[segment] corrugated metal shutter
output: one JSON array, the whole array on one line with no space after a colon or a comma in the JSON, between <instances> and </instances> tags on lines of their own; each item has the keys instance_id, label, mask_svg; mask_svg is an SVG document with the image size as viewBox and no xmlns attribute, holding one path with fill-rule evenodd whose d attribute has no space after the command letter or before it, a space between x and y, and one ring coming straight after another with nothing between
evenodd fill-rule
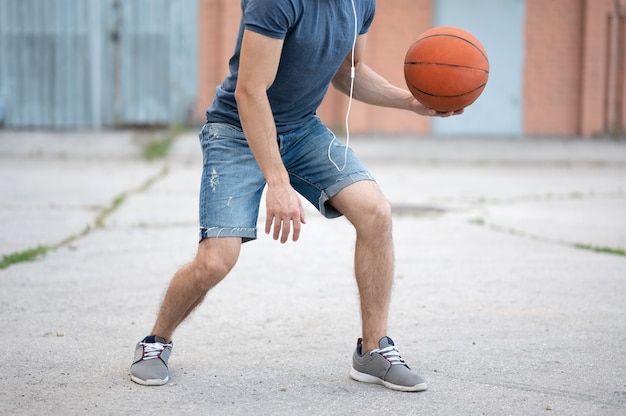
<instances>
[{"instance_id":1,"label":"corrugated metal shutter","mask_svg":"<svg viewBox=\"0 0 626 416\"><path fill-rule=\"evenodd\" d=\"M83 127L97 123L97 116L92 105L92 81L90 67L93 60L92 37L89 32L93 24L91 11L101 3L97 1L72 1L0 0L0 96L6 115L5 124L12 127L68 126Z\"/></svg>"},{"instance_id":2,"label":"corrugated metal shutter","mask_svg":"<svg viewBox=\"0 0 626 416\"><path fill-rule=\"evenodd\" d=\"M120 26L121 88L120 106L118 114L120 123L141 124L159 124L190 118L194 106L197 87L197 3L186 0L136 0L120 2L121 13Z\"/></svg>"},{"instance_id":3,"label":"corrugated metal shutter","mask_svg":"<svg viewBox=\"0 0 626 416\"><path fill-rule=\"evenodd\" d=\"M197 86L197 0L0 0L0 116L5 126L13 128L93 128L143 124L165 124L186 122L195 103Z\"/></svg>"}]
</instances>

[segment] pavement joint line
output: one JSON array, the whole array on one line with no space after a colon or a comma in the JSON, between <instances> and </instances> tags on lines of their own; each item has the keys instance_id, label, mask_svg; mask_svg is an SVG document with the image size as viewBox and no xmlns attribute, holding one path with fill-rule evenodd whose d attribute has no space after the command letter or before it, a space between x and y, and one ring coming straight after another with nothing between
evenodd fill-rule
<instances>
[{"instance_id":1,"label":"pavement joint line","mask_svg":"<svg viewBox=\"0 0 626 416\"><path fill-rule=\"evenodd\" d=\"M67 246L76 241L87 236L95 230L106 228L105 222L107 218L122 206L127 197L145 192L149 189L159 180L169 174L170 167L166 164L158 173L150 177L139 186L123 192L114 197L111 203L100 211L91 225L87 225L81 232L71 235L56 243L49 245L44 245L40 244L35 247L26 249L21 251L2 255L0 259L0 270L8 268L12 265L25 262L34 261L42 257L63 247Z\"/></svg>"},{"instance_id":2,"label":"pavement joint line","mask_svg":"<svg viewBox=\"0 0 626 416\"><path fill-rule=\"evenodd\" d=\"M480 218L468 219L468 223L477 226L481 226L495 232L503 233L531 240L543 242L558 245L565 246L576 249L590 251L598 253L614 255L626 257L626 249L618 247L599 246L561 240L535 234L529 233L525 231L511 227L504 226L493 223L486 223L484 219Z\"/></svg>"}]
</instances>

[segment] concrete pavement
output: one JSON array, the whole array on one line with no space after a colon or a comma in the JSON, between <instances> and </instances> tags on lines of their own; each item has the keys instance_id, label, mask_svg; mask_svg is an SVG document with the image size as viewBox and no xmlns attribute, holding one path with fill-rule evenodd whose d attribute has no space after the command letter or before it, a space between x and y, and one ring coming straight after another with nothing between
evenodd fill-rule
<instances>
[{"instance_id":1,"label":"concrete pavement","mask_svg":"<svg viewBox=\"0 0 626 416\"><path fill-rule=\"evenodd\" d=\"M49 251L35 261L11 264L0 270L0 326L3 330L0 381L1 414L134 414L142 411L178 414L284 415L623 415L626 409L626 143L606 140L505 139L355 138L351 144L374 173L395 210L394 220L397 266L389 330L405 360L429 380L428 392L407 394L349 380L350 355L360 331L356 287L352 276L353 232L344 219L327 221L307 206L308 222L298 243L282 246L261 233L258 241L245 245L235 270L176 333L169 385L151 389L130 382L128 371L135 343L149 331L166 285L176 269L193 257L197 242L197 196L201 162L196 132L180 134L167 158L149 163L140 156L145 137L132 132L51 134L0 132L0 258L42 246Z\"/></svg>"}]
</instances>

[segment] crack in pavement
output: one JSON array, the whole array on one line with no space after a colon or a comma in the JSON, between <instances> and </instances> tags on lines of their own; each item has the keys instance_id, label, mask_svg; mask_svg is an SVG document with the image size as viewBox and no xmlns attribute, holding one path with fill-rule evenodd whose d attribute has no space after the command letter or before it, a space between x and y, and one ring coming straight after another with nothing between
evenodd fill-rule
<instances>
[{"instance_id":1,"label":"crack in pavement","mask_svg":"<svg viewBox=\"0 0 626 416\"><path fill-rule=\"evenodd\" d=\"M158 181L162 179L169 174L170 168L167 164L156 174L150 177L137 187L122 192L113 198L112 202L107 206L101 209L91 224L87 225L82 231L70 235L58 242L50 245L41 245L18 252L1 255L0 260L0 270L5 269L15 264L36 260L48 254L77 241L89 235L95 230L106 228L105 222L108 217L120 208L128 197L146 192L149 189Z\"/></svg>"}]
</instances>

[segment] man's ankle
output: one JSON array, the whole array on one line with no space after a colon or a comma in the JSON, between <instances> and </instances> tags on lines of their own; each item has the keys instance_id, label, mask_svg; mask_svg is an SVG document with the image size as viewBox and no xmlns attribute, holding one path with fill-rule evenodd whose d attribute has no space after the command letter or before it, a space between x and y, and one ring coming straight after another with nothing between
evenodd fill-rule
<instances>
[{"instance_id":1,"label":"man's ankle","mask_svg":"<svg viewBox=\"0 0 626 416\"><path fill-rule=\"evenodd\" d=\"M363 338L361 352L362 354L366 352L372 350L377 349L379 348L379 344L378 342L381 337L382 339L382 335L380 338L376 339L369 339Z\"/></svg>"}]
</instances>

